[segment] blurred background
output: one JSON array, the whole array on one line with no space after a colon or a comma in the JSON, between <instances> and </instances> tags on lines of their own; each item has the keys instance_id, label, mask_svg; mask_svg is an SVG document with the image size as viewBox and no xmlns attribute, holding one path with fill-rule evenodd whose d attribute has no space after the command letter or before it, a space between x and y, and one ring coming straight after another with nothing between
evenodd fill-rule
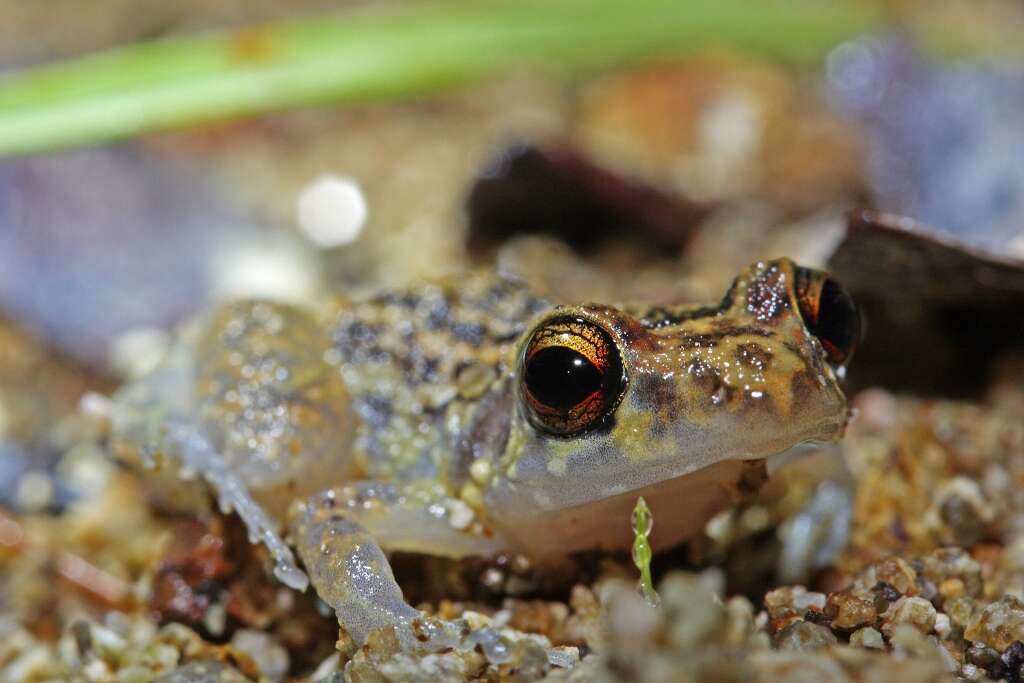
<instances>
[{"instance_id":1,"label":"blurred background","mask_svg":"<svg viewBox=\"0 0 1024 683\"><path fill-rule=\"evenodd\" d=\"M1001 256L1024 258L1024 75L1018 38L1024 11L1016 2L770 3L561 3L503 3L492 13L485 3L230 2L6 2L0 3L0 70L0 153L16 156L0 163L0 311L59 351L102 373L123 372L111 351L151 337L217 299L249 294L305 298L328 289L388 285L496 260L569 297L715 299L737 270L755 258L783 254L814 264L825 264L841 238L845 211L862 205L913 218L943 236ZM186 37L164 53L137 53L36 74L25 69L141 41L163 42ZM251 77L250 67L289 61L298 63L282 80L260 71L265 98L234 96L231 78ZM412 69L424 55L395 48L405 40L447 58ZM322 71L330 75L301 93L282 86ZM378 92L351 83L360 79L396 82ZM333 51L356 41L366 59ZM196 56L216 51L222 62L210 66ZM162 96L158 88L184 82L186 86ZM202 89L211 74L225 80Z\"/></svg>"}]
</instances>

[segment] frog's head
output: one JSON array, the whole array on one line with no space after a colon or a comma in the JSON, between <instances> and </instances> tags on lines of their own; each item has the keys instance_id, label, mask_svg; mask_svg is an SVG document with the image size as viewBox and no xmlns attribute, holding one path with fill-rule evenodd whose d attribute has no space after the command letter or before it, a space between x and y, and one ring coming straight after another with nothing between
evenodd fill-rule
<instances>
[{"instance_id":1,"label":"frog's head","mask_svg":"<svg viewBox=\"0 0 1024 683\"><path fill-rule=\"evenodd\" d=\"M851 299L830 276L781 260L753 265L736 279L720 306L704 308L647 308L594 305L557 307L541 316L518 344L514 378L516 410L492 495L494 505L552 511L578 506L685 476L720 462L763 459L804 442L837 440L848 420L848 408L838 380L859 336L859 319Z\"/></svg>"}]
</instances>

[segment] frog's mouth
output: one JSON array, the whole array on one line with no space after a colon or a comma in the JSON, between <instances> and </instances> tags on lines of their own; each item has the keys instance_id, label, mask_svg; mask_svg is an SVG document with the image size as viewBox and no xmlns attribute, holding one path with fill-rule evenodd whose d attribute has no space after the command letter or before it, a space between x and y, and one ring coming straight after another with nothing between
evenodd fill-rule
<instances>
[{"instance_id":1,"label":"frog's mouth","mask_svg":"<svg viewBox=\"0 0 1024 683\"><path fill-rule=\"evenodd\" d=\"M781 426L768 420L749 420L739 424L723 419L722 424L698 425L681 421L676 424L674 433L656 442L630 443L615 435L596 436L577 441L563 451L548 443L540 443L523 453L513 474L505 484L516 490L515 498L539 511L551 511L589 504L606 498L640 490L676 479L692 476L697 472L722 462L763 461L773 471L779 465L818 444L836 441L843 433L846 418L839 414L833 419L810 420L805 423L802 430L796 431L793 425Z\"/></svg>"},{"instance_id":2,"label":"frog's mouth","mask_svg":"<svg viewBox=\"0 0 1024 683\"><path fill-rule=\"evenodd\" d=\"M635 472L621 478L611 478L602 485L592 480L593 487L582 501L579 496L553 495L549 489L511 486L519 491L519 505L496 520L504 536L516 540L534 556L555 555L591 549L628 550L633 539L631 513L639 497L644 497L654 513L655 524L651 542L655 549L670 547L701 532L708 520L723 509L740 501L744 496L757 490L777 467L832 444L817 441L808 441L767 456L748 459L725 459L671 477L666 469L658 469L651 483L636 485ZM563 483L562 492L569 493ZM524 505L523 496L530 502Z\"/></svg>"}]
</instances>

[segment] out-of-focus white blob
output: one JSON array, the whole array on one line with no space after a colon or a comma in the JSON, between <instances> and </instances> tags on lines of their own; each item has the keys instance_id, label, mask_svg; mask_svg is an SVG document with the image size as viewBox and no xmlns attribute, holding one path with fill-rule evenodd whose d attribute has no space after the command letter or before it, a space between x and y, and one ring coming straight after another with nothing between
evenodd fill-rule
<instances>
[{"instance_id":1,"label":"out-of-focus white blob","mask_svg":"<svg viewBox=\"0 0 1024 683\"><path fill-rule=\"evenodd\" d=\"M351 243L359 236L366 222L368 211L366 199L358 183L352 178L330 174L325 174L315 179L300 193L297 203L297 218L300 229L313 243L322 248L338 247Z\"/></svg>"},{"instance_id":2,"label":"out-of-focus white blob","mask_svg":"<svg viewBox=\"0 0 1024 683\"><path fill-rule=\"evenodd\" d=\"M258 238L248 237L227 243L213 257L210 265L211 299L215 301L228 301L240 299L267 299L286 302L301 303L313 300L321 289L322 267L316 253L305 245L278 235L264 234Z\"/></svg>"},{"instance_id":3,"label":"out-of-focus white blob","mask_svg":"<svg viewBox=\"0 0 1024 683\"><path fill-rule=\"evenodd\" d=\"M36 470L30 470L22 475L18 482L15 497L20 509L27 512L38 512L43 510L53 501L55 494L54 484L51 478L44 472Z\"/></svg>"},{"instance_id":4,"label":"out-of-focus white blob","mask_svg":"<svg viewBox=\"0 0 1024 683\"><path fill-rule=\"evenodd\" d=\"M115 338L112 344L110 358L110 367L122 378L139 378L153 370L165 356L170 340L168 333L157 327L139 327L127 331Z\"/></svg>"}]
</instances>

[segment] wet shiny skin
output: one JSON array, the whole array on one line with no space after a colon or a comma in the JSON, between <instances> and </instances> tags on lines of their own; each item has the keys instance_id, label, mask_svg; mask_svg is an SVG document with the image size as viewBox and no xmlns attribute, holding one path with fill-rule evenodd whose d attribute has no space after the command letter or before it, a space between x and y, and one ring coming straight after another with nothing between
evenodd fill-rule
<instances>
[{"instance_id":1,"label":"wet shiny skin","mask_svg":"<svg viewBox=\"0 0 1024 683\"><path fill-rule=\"evenodd\" d=\"M376 627L396 625L410 648L455 637L449 624L427 620L405 603L382 550L405 550L456 557L518 550L541 558L593 547L627 547L631 539L629 511L640 492L651 502L657 523L652 541L664 547L696 532L710 515L764 478L763 459L806 441L830 441L841 437L849 413L826 349L801 318L797 266L782 260L752 266L739 276L720 304L703 307L558 305L530 292L526 285L483 273L356 302L338 299L311 310L263 302L239 302L214 312L183 331L163 366L115 397L115 447L128 460L185 465L211 482L224 507L234 508L275 555L279 577L300 588L305 580L279 533L284 525L315 588L358 642ZM533 372L567 360L596 363L564 397L555 382L524 385L527 364L540 357ZM555 332L573 343L572 352L541 352ZM589 402L575 410L567 404L583 396Z\"/></svg>"}]
</instances>

